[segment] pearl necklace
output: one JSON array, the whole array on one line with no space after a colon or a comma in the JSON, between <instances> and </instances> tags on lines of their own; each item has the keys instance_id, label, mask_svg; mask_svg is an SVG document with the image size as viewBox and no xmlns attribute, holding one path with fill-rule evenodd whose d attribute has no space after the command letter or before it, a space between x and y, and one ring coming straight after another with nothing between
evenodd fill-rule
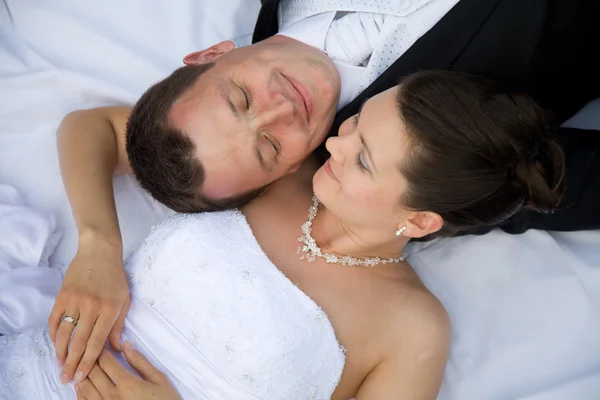
<instances>
[{"instance_id":1,"label":"pearl necklace","mask_svg":"<svg viewBox=\"0 0 600 400\"><path fill-rule=\"evenodd\" d=\"M316 196L312 195L313 205L309 208L308 219L301 227L303 235L297 240L303 243L303 246L299 246L297 252L300 256L301 261L305 259L309 262L314 262L317 257L324 258L327 263L338 263L347 266L367 266L372 267L379 264L394 263L399 263L405 260L404 253L398 258L380 259L379 257L360 259L349 256L339 257L333 254L327 253L322 253L321 249L316 243L314 239L311 235L312 227L312 223L318 212L318 207L320 203Z\"/></svg>"}]
</instances>

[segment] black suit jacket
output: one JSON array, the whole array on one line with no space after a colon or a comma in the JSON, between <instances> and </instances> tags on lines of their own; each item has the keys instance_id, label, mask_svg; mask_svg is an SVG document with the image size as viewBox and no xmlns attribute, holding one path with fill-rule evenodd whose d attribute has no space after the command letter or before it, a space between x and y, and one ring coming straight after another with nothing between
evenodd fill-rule
<instances>
[{"instance_id":1,"label":"black suit jacket","mask_svg":"<svg viewBox=\"0 0 600 400\"><path fill-rule=\"evenodd\" d=\"M589 101L600 96L600 63L595 59L600 49L600 0L460 0L449 12L361 94L337 114L330 134L336 134L342 122L356 113L364 100L397 84L400 78L417 70L438 69L462 71L491 78L503 85L507 90L527 93L542 106L554 113L559 123L564 122ZM571 129L560 131L568 161L568 191L563 209L552 216L543 216L531 213L525 213L504 226L505 230L516 233L532 227L563 230L600 228L600 208L591 204L600 204L600 132L595 136L589 132ZM277 10L280 0L263 0L253 38L256 43L278 32ZM321 146L316 153L323 162L327 155ZM591 203L588 207L580 207L583 195Z\"/></svg>"}]
</instances>

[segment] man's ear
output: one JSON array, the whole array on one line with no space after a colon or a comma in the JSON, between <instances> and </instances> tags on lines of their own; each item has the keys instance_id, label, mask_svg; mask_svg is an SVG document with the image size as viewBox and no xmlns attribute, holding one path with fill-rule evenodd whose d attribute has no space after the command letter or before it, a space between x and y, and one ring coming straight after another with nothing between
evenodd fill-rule
<instances>
[{"instance_id":1,"label":"man's ear","mask_svg":"<svg viewBox=\"0 0 600 400\"><path fill-rule=\"evenodd\" d=\"M432 212L425 211L423 212L416 212L405 221L404 224L407 228L403 234L404 236L412 238L421 238L433 233L437 232L443 227L443 219L439 214Z\"/></svg>"},{"instance_id":2,"label":"man's ear","mask_svg":"<svg viewBox=\"0 0 600 400\"><path fill-rule=\"evenodd\" d=\"M189 66L193 65L197 65L209 63L214 61L221 56L234 49L235 49L235 44L231 41L223 41L204 50L191 53L184 57L183 62Z\"/></svg>"}]
</instances>

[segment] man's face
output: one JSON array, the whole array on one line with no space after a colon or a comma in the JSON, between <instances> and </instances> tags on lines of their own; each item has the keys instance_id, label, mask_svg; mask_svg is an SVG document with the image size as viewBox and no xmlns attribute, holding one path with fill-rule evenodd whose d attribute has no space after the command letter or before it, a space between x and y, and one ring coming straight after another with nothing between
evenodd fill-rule
<instances>
[{"instance_id":1,"label":"man's face","mask_svg":"<svg viewBox=\"0 0 600 400\"><path fill-rule=\"evenodd\" d=\"M196 146L196 154L205 171L203 193L210 198L224 198L239 194L264 186L285 175L296 171L300 164L326 137L336 112L340 89L340 79L337 70L327 55L317 49L287 37L276 36L254 45L233 50L233 42L223 42L208 49L188 56L183 60L188 64L215 63L213 67L202 75L173 105L169 114L170 121L189 136Z\"/></svg>"}]
</instances>

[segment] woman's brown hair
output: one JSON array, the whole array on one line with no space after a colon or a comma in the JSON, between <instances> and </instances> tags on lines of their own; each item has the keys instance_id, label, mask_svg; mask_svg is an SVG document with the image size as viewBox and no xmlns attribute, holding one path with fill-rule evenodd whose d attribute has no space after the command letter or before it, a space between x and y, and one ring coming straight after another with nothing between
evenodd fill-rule
<instances>
[{"instance_id":1,"label":"woman's brown hair","mask_svg":"<svg viewBox=\"0 0 600 400\"><path fill-rule=\"evenodd\" d=\"M462 73L443 71L423 71L408 76L402 81L397 100L398 113L407 127L411 151L411 155L399 168L409 183L409 189L401 202L410 209L434 211L444 219L444 227L437 235L448 236L484 225L496 225L512 216L522 208L551 213L561 201L564 191L565 158L562 149L554 137L555 126L550 116L526 95L508 93L487 79Z\"/></svg>"}]
</instances>

